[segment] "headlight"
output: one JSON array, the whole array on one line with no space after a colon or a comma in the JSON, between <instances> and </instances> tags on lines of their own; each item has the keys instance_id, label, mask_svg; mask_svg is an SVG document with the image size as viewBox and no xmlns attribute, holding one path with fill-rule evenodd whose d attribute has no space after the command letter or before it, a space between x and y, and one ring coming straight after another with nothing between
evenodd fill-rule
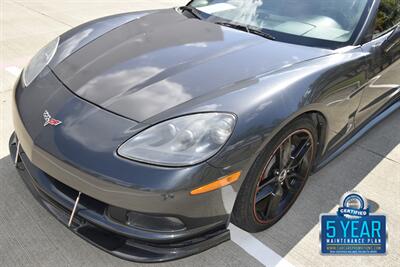
<instances>
[{"instance_id":1,"label":"headlight","mask_svg":"<svg viewBox=\"0 0 400 267\"><path fill-rule=\"evenodd\" d=\"M57 49L59 41L59 37L56 38L56 39L52 41L44 47L33 57L29 63L25 68L22 75L22 79L25 86L28 86L40 73L47 65L50 62L54 55Z\"/></svg>"},{"instance_id":2,"label":"headlight","mask_svg":"<svg viewBox=\"0 0 400 267\"><path fill-rule=\"evenodd\" d=\"M125 142L118 150L119 155L131 159L144 162L167 166L179 166L192 165L206 160L215 154L226 142L232 133L235 123L235 116L225 113L202 113L200 114L188 115L165 121L147 129Z\"/></svg>"}]
</instances>

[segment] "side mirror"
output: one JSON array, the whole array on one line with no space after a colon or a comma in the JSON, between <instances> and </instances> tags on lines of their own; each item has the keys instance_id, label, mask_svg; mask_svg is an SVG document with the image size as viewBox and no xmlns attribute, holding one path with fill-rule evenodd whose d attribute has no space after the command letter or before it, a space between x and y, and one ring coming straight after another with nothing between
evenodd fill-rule
<instances>
[{"instance_id":1,"label":"side mirror","mask_svg":"<svg viewBox=\"0 0 400 267\"><path fill-rule=\"evenodd\" d=\"M400 25L396 26L398 27L395 27L391 34L388 37L382 44L382 49L387 53L397 45L399 45L400 41Z\"/></svg>"}]
</instances>

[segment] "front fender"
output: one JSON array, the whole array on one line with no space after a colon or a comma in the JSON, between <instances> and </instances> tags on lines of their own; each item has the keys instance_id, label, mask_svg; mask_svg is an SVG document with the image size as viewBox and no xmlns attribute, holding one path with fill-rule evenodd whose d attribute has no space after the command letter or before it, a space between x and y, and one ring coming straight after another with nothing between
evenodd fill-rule
<instances>
[{"instance_id":1,"label":"front fender","mask_svg":"<svg viewBox=\"0 0 400 267\"><path fill-rule=\"evenodd\" d=\"M306 112L317 112L323 115L326 120L326 134L323 138L322 143L327 145L332 139L345 136L353 125L349 125L357 109L363 88L366 83L366 71L365 54L358 48L348 53L338 53L293 65L277 71L252 79L254 83L248 82L249 86L243 89L235 90L224 96L224 105L219 106L219 110L235 111L239 119L233 135L220 153L209 161L212 165L219 167L228 166L240 161L248 161L250 165L260 152L271 139L289 123Z\"/></svg>"}]
</instances>

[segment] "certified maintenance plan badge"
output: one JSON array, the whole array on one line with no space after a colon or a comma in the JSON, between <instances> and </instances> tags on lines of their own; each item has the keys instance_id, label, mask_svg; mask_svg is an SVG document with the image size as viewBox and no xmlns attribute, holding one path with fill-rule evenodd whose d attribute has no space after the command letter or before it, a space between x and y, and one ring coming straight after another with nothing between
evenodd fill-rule
<instances>
[{"instance_id":1,"label":"certified maintenance plan badge","mask_svg":"<svg viewBox=\"0 0 400 267\"><path fill-rule=\"evenodd\" d=\"M338 209L337 214L322 214L320 217L321 230L320 234L321 244L321 252L323 255L328 254L386 254L387 229L386 228L386 216L374 214L370 214L367 200L360 194L356 192L347 192L342 196L340 204L341 205Z\"/></svg>"}]
</instances>

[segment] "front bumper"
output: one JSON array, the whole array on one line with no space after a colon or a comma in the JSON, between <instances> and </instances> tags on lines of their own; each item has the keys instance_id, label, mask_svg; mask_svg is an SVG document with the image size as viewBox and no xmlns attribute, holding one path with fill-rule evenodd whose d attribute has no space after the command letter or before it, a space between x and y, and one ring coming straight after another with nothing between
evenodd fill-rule
<instances>
[{"instance_id":1,"label":"front bumper","mask_svg":"<svg viewBox=\"0 0 400 267\"><path fill-rule=\"evenodd\" d=\"M75 216L69 229L92 244L113 255L128 260L142 262L159 262L177 259L201 252L225 241L229 240L229 232L223 224L216 224L213 229L207 229L203 232L196 233L188 231L166 234L135 229L115 221L107 214L109 205L84 194L79 202ZM70 218L76 196L78 192L53 178L32 164L22 146L17 150L17 139L14 133L10 139L9 145L11 158L17 160L16 168L31 192L38 201L44 207L62 223L67 226Z\"/></svg>"},{"instance_id":2,"label":"front bumper","mask_svg":"<svg viewBox=\"0 0 400 267\"><path fill-rule=\"evenodd\" d=\"M32 192L45 207L63 223L67 225L78 191L82 194L71 230L97 246L112 254L129 260L145 262L155 262L176 259L200 252L229 239L229 232L226 228L229 221L229 215L233 206L237 188L231 187L191 197L189 191L239 168L233 165L231 169L218 169L206 163L188 168L166 168L142 164L119 158L115 153L116 146L142 126L103 110L75 96L47 69L26 89L18 82L14 91L13 118L15 133L11 138L9 143L11 158L18 158L17 168ZM166 217L180 220L185 227L177 230L136 227L110 216L111 208L145 215L149 217ZM43 127L42 108L45 107L64 123L57 127ZM17 136L20 148L17 156ZM122 133L126 136L115 136L114 133ZM105 130L94 132L99 128Z\"/></svg>"}]
</instances>

